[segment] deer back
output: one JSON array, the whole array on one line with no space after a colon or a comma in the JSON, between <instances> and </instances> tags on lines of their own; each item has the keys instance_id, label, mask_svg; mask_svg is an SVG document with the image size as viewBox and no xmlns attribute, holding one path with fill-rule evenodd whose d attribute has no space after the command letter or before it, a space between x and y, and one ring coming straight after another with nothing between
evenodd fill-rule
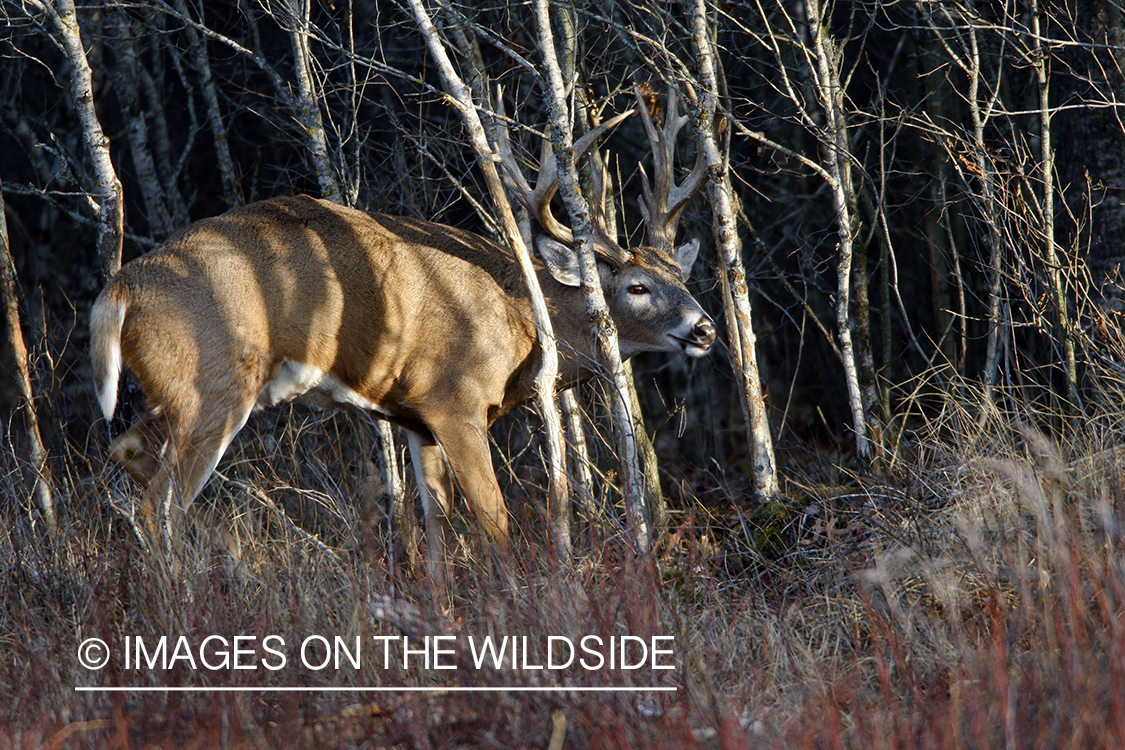
<instances>
[{"instance_id":1,"label":"deer back","mask_svg":"<svg viewBox=\"0 0 1125 750\"><path fill-rule=\"evenodd\" d=\"M430 222L369 214L311 198L297 197L262 202L199 222L172 237L161 248L126 265L104 293L128 300L121 336L122 358L156 406L171 398L189 403L205 382L227 382L239 390L253 390L261 406L317 393L341 404L373 409L409 423L417 421L430 401L451 407L450 397L472 395L498 416L524 398L521 371L530 367L535 337L529 306L511 252L486 238ZM321 387L298 392L306 385L292 380L317 372L329 375L343 387L336 400ZM307 369L287 377L284 367ZM517 387L508 393L514 373Z\"/></svg>"}]
</instances>

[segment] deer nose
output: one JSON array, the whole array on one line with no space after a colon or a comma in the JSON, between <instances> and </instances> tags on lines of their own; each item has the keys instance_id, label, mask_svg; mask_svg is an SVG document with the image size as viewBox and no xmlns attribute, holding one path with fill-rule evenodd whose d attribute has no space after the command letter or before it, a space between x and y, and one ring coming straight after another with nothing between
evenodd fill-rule
<instances>
[{"instance_id":1,"label":"deer nose","mask_svg":"<svg viewBox=\"0 0 1125 750\"><path fill-rule=\"evenodd\" d=\"M696 324L693 328L692 332L693 336L700 346L705 348L710 346L715 340L717 336L715 325L711 320L705 318Z\"/></svg>"}]
</instances>

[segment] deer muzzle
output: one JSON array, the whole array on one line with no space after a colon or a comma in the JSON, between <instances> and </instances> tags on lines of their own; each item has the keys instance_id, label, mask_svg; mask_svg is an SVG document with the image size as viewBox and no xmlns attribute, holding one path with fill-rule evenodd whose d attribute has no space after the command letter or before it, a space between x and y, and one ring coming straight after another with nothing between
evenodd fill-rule
<instances>
[{"instance_id":1,"label":"deer muzzle","mask_svg":"<svg viewBox=\"0 0 1125 750\"><path fill-rule=\"evenodd\" d=\"M672 336L686 355L693 357L701 357L708 354L717 337L716 327L710 318L704 316L691 327L689 337Z\"/></svg>"}]
</instances>

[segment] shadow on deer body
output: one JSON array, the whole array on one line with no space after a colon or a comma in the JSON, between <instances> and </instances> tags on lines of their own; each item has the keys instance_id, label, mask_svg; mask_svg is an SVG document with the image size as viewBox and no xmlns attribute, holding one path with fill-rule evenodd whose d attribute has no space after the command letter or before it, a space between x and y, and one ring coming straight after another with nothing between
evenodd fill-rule
<instances>
[{"instance_id":1,"label":"shadow on deer body","mask_svg":"<svg viewBox=\"0 0 1125 750\"><path fill-rule=\"evenodd\" d=\"M134 373L148 399L149 411L113 443L111 454L144 489L139 508L140 528L150 547L163 548L177 535L176 520L203 488L229 444L254 410L290 401L370 412L404 426L425 508L430 574L443 579L444 540L454 481L464 495L482 530L500 550L507 549L508 517L489 453L488 431L493 422L532 397L540 351L526 289L510 249L481 236L427 221L370 214L306 196L268 200L196 223L169 239L161 248L124 266L98 297L91 315L95 386L104 416L113 415L121 366ZM622 264L599 263L603 286L626 355L642 351L682 351L699 357L715 340L714 325L683 285L697 246L689 242L674 256L652 248L636 248ZM546 251L538 272L559 342L562 386L588 378L594 357L574 255L563 245L540 242Z\"/></svg>"}]
</instances>

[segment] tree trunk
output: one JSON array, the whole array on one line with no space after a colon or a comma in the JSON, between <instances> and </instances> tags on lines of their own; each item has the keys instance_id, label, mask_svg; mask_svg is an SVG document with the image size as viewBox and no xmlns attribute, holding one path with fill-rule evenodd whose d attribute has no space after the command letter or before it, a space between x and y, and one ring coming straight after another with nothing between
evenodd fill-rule
<instances>
[{"instance_id":1,"label":"tree trunk","mask_svg":"<svg viewBox=\"0 0 1125 750\"><path fill-rule=\"evenodd\" d=\"M852 281L852 269L856 253L855 238L856 234L855 191L852 175L851 157L842 85L839 75L840 53L829 33L828 23L819 0L809 0L806 6L809 23L812 28L816 67L814 72L817 96L820 100L825 120L825 146L829 152L828 162L839 240L837 270L836 303L837 334L839 338L848 396L851 407L858 459L863 466L870 465L873 453L867 426L866 403L861 386L852 329L850 304Z\"/></svg>"},{"instance_id":2,"label":"tree trunk","mask_svg":"<svg viewBox=\"0 0 1125 750\"><path fill-rule=\"evenodd\" d=\"M475 108L471 93L457 74L433 23L421 0L409 0L415 19L440 70L446 89L462 119L500 221L506 240L512 248L529 291L542 357L536 380L536 403L543 422L548 450L548 469L551 483L548 500L558 555L568 561L571 554L569 519L570 494L567 479L561 418L555 399L555 385L558 375L558 352L549 315L527 247L522 240L521 233L503 188L485 131Z\"/></svg>"},{"instance_id":3,"label":"tree trunk","mask_svg":"<svg viewBox=\"0 0 1125 750\"><path fill-rule=\"evenodd\" d=\"M53 531L57 525L51 489L51 480L46 451L42 441L30 379L27 351L20 322L15 266L11 253L5 213L5 206L2 183L0 183L0 284L6 317L8 341L16 368L16 378L20 396L24 427L31 460L31 491L49 529Z\"/></svg>"},{"instance_id":4,"label":"tree trunk","mask_svg":"<svg viewBox=\"0 0 1125 750\"><path fill-rule=\"evenodd\" d=\"M110 143L101 126L94 107L92 73L85 54L73 0L57 0L45 5L52 20L56 33L70 64L69 72L71 101L80 124L84 143L91 162L98 189L91 192L97 203L99 217L97 247L103 282L108 281L121 267L123 232L123 193L110 156Z\"/></svg>"},{"instance_id":5,"label":"tree trunk","mask_svg":"<svg viewBox=\"0 0 1125 750\"><path fill-rule=\"evenodd\" d=\"M616 326L610 316L601 286L592 241L593 231L589 205L580 190L574 154L572 129L564 93L567 87L562 75L551 29L547 0L534 0L533 5L537 32L545 76L545 101L549 117L559 180L559 190L571 221L581 273L581 283L600 361L606 369L610 392L615 444L631 538L636 553L643 554L650 550L652 541L645 505L644 474L640 467L627 384L618 346Z\"/></svg>"},{"instance_id":6,"label":"tree trunk","mask_svg":"<svg viewBox=\"0 0 1125 750\"><path fill-rule=\"evenodd\" d=\"M699 146L705 156L710 177L707 187L714 216L713 229L723 269L721 275L726 306L726 318L739 397L747 423L747 436L751 451L754 492L759 501L767 501L778 493L776 462L757 363L756 340L752 325L752 314L742 257L742 244L737 228L734 197L731 191L728 162L716 138L718 75L707 22L705 0L687 0L686 5L692 24L692 43L702 77L698 103L689 107Z\"/></svg>"}]
</instances>

